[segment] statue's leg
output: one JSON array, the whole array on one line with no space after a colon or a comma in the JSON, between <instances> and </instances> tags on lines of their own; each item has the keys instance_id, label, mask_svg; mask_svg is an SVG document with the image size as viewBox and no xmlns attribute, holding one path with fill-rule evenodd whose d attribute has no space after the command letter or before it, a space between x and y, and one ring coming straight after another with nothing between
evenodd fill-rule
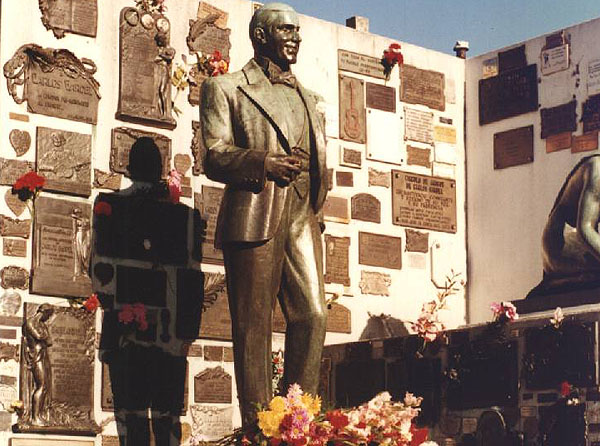
<instances>
[{"instance_id":1,"label":"statue's leg","mask_svg":"<svg viewBox=\"0 0 600 446\"><path fill-rule=\"evenodd\" d=\"M43 411L47 394L47 386L45 374L44 360L42 359L34 364L32 370L35 386L35 390L32 396L32 405L31 409L32 413L33 424L40 425L44 424L43 415Z\"/></svg>"}]
</instances>

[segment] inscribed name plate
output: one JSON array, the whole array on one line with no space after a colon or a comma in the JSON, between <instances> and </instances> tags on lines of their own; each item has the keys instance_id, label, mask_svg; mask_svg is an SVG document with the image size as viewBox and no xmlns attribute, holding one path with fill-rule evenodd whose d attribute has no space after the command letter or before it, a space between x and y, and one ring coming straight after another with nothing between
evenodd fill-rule
<instances>
[{"instance_id":1,"label":"inscribed name plate","mask_svg":"<svg viewBox=\"0 0 600 446\"><path fill-rule=\"evenodd\" d=\"M352 167L361 169L362 164L362 155L360 150L356 150L341 146L340 164L341 166Z\"/></svg>"},{"instance_id":2,"label":"inscribed name plate","mask_svg":"<svg viewBox=\"0 0 600 446\"><path fill-rule=\"evenodd\" d=\"M400 73L401 84L400 91L400 100L405 103L420 104L428 106L430 108L442 111L445 111L445 79L443 73L429 70L425 70L409 65L405 64L401 66Z\"/></svg>"},{"instance_id":3,"label":"inscribed name plate","mask_svg":"<svg viewBox=\"0 0 600 446\"><path fill-rule=\"evenodd\" d=\"M375 223L380 223L381 219L381 204L379 200L372 195L364 193L354 195L351 199L351 218Z\"/></svg>"},{"instance_id":4,"label":"inscribed name plate","mask_svg":"<svg viewBox=\"0 0 600 446\"><path fill-rule=\"evenodd\" d=\"M93 76L96 71L96 66L93 61L85 58L80 60L72 53L65 49L46 49L34 44L28 44L19 48L11 60L4 65L4 74L7 79L7 86L10 94L17 103L27 102L29 112L35 113L92 124L97 124L97 113L99 98L99 85Z\"/></svg>"},{"instance_id":5,"label":"inscribed name plate","mask_svg":"<svg viewBox=\"0 0 600 446\"><path fill-rule=\"evenodd\" d=\"M199 337L204 338L224 340L231 340L231 318L229 310L225 279L225 275L220 273L205 273L204 284L204 300L203 304L204 308L202 315L200 327Z\"/></svg>"},{"instance_id":6,"label":"inscribed name plate","mask_svg":"<svg viewBox=\"0 0 600 446\"><path fill-rule=\"evenodd\" d=\"M396 111L396 92L395 88L368 82L366 84L366 107L371 108L378 109L383 111L395 113Z\"/></svg>"},{"instance_id":7,"label":"inscribed name plate","mask_svg":"<svg viewBox=\"0 0 600 446\"><path fill-rule=\"evenodd\" d=\"M329 195L326 199L323 208L323 215L325 220L334 222L343 223L349 223L350 219L350 213L348 199L346 198Z\"/></svg>"},{"instance_id":8,"label":"inscribed name plate","mask_svg":"<svg viewBox=\"0 0 600 446\"><path fill-rule=\"evenodd\" d=\"M129 172L127 168L129 161L129 153L134 142L141 137L149 137L153 139L159 150L162 162L162 178L166 179L170 170L171 148L171 139L161 134L123 127L119 127L112 130L111 150L110 161L110 167L113 172L120 173L129 177Z\"/></svg>"},{"instance_id":9,"label":"inscribed name plate","mask_svg":"<svg viewBox=\"0 0 600 446\"><path fill-rule=\"evenodd\" d=\"M419 148L408 145L406 148L407 156L407 164L421 166L427 168L431 168L431 148Z\"/></svg>"},{"instance_id":10,"label":"inscribed name plate","mask_svg":"<svg viewBox=\"0 0 600 446\"><path fill-rule=\"evenodd\" d=\"M354 187L353 172L337 171L336 174L336 183L338 187Z\"/></svg>"},{"instance_id":11,"label":"inscribed name plate","mask_svg":"<svg viewBox=\"0 0 600 446\"><path fill-rule=\"evenodd\" d=\"M391 284L391 277L389 274L369 271L361 271L361 278L359 285L362 294L389 296L389 288Z\"/></svg>"},{"instance_id":12,"label":"inscribed name plate","mask_svg":"<svg viewBox=\"0 0 600 446\"><path fill-rule=\"evenodd\" d=\"M42 22L47 29L51 30L56 38L60 38L64 37L66 32L78 34L91 37L96 37L98 9L97 0L40 0L39 3L42 14Z\"/></svg>"},{"instance_id":13,"label":"inscribed name plate","mask_svg":"<svg viewBox=\"0 0 600 446\"><path fill-rule=\"evenodd\" d=\"M346 286L350 286L349 267L349 255L350 237L336 237L326 234L325 237L325 254L326 264L325 283L338 283Z\"/></svg>"},{"instance_id":14,"label":"inscribed name plate","mask_svg":"<svg viewBox=\"0 0 600 446\"><path fill-rule=\"evenodd\" d=\"M217 440L224 437L232 432L233 428L232 420L233 418L233 407L204 406L198 405L190 405L193 423L193 433L195 438L199 438L205 441Z\"/></svg>"},{"instance_id":15,"label":"inscribed name plate","mask_svg":"<svg viewBox=\"0 0 600 446\"><path fill-rule=\"evenodd\" d=\"M7 266L0 270L0 274L1 286L6 289L11 288L15 288L25 290L29 289L29 271L21 267L15 266Z\"/></svg>"},{"instance_id":16,"label":"inscribed name plate","mask_svg":"<svg viewBox=\"0 0 600 446\"><path fill-rule=\"evenodd\" d=\"M567 70L569 67L570 60L569 49L569 44L564 44L554 48L542 50L540 56L541 61L540 66L541 73L544 75L549 75L560 71Z\"/></svg>"},{"instance_id":17,"label":"inscribed name plate","mask_svg":"<svg viewBox=\"0 0 600 446\"><path fill-rule=\"evenodd\" d=\"M562 150L571 148L572 142L572 132L565 132L549 136L546 140L546 153L551 153Z\"/></svg>"},{"instance_id":18,"label":"inscribed name plate","mask_svg":"<svg viewBox=\"0 0 600 446\"><path fill-rule=\"evenodd\" d=\"M199 210L202 220L206 223L205 236L202 242L202 262L208 263L223 264L223 255L222 251L214 246L216 234L217 218L224 192L223 188L202 185L202 195L198 197L200 201L197 208Z\"/></svg>"},{"instance_id":19,"label":"inscribed name plate","mask_svg":"<svg viewBox=\"0 0 600 446\"><path fill-rule=\"evenodd\" d=\"M402 242L400 237L396 237L372 233L363 232L359 232L359 263L363 265L373 266L394 269L402 270L402 255L401 248Z\"/></svg>"},{"instance_id":20,"label":"inscribed name plate","mask_svg":"<svg viewBox=\"0 0 600 446\"><path fill-rule=\"evenodd\" d=\"M383 67L381 64L381 60L375 57L360 54L340 49L338 49L338 69L381 79L385 79L385 75L383 71Z\"/></svg>"},{"instance_id":21,"label":"inscribed name plate","mask_svg":"<svg viewBox=\"0 0 600 446\"><path fill-rule=\"evenodd\" d=\"M0 185L13 186L17 179L26 173L35 170L34 163L26 161L10 159L0 158Z\"/></svg>"},{"instance_id":22,"label":"inscribed name plate","mask_svg":"<svg viewBox=\"0 0 600 446\"><path fill-rule=\"evenodd\" d=\"M534 158L533 145L533 126L526 126L494 134L494 169L501 169L533 162Z\"/></svg>"},{"instance_id":23,"label":"inscribed name plate","mask_svg":"<svg viewBox=\"0 0 600 446\"><path fill-rule=\"evenodd\" d=\"M406 248L405 248L407 252L416 252L427 253L429 250L429 233L425 233L409 229L405 229L406 237Z\"/></svg>"},{"instance_id":24,"label":"inscribed name plate","mask_svg":"<svg viewBox=\"0 0 600 446\"><path fill-rule=\"evenodd\" d=\"M232 404L232 377L221 367L216 367L203 370L194 377L194 402L199 403L215 403Z\"/></svg>"},{"instance_id":25,"label":"inscribed name plate","mask_svg":"<svg viewBox=\"0 0 600 446\"><path fill-rule=\"evenodd\" d=\"M0 235L4 237L15 237L28 238L31 230L31 220L29 219L25 220L13 219L7 216L0 214Z\"/></svg>"},{"instance_id":26,"label":"inscribed name plate","mask_svg":"<svg viewBox=\"0 0 600 446\"><path fill-rule=\"evenodd\" d=\"M588 96L591 96L600 93L600 58L596 58L588 62L587 81L587 90Z\"/></svg>"},{"instance_id":27,"label":"inscribed name plate","mask_svg":"<svg viewBox=\"0 0 600 446\"><path fill-rule=\"evenodd\" d=\"M339 78L340 134L341 139L362 144L366 142L366 115L364 101L364 81L356 78L340 75Z\"/></svg>"},{"instance_id":28,"label":"inscribed name plate","mask_svg":"<svg viewBox=\"0 0 600 446\"><path fill-rule=\"evenodd\" d=\"M574 132L577 128L577 116L576 111L577 101L573 99L573 101L554 107L540 109L541 121L541 138L544 139L551 135L566 132Z\"/></svg>"},{"instance_id":29,"label":"inscribed name plate","mask_svg":"<svg viewBox=\"0 0 600 446\"><path fill-rule=\"evenodd\" d=\"M175 55L175 50L169 46L170 24L167 18L163 15L158 13L151 15L140 9L126 7L121 10L119 22L119 55L120 62L119 95L117 118L119 119L167 128L175 128L176 122L172 115L171 88L171 69L172 61Z\"/></svg>"},{"instance_id":30,"label":"inscribed name plate","mask_svg":"<svg viewBox=\"0 0 600 446\"><path fill-rule=\"evenodd\" d=\"M368 174L368 182L369 186L375 186L389 188L391 183L390 176L390 172L386 171L380 171L376 169L369 167Z\"/></svg>"},{"instance_id":31,"label":"inscribed name plate","mask_svg":"<svg viewBox=\"0 0 600 446\"><path fill-rule=\"evenodd\" d=\"M16 257L26 257L27 253L27 244L25 240L19 239L3 238L3 255L7 256Z\"/></svg>"},{"instance_id":32,"label":"inscribed name plate","mask_svg":"<svg viewBox=\"0 0 600 446\"><path fill-rule=\"evenodd\" d=\"M538 110L538 93L537 64L531 65L501 73L496 76L479 80L479 121L480 125L491 123L510 117Z\"/></svg>"},{"instance_id":33,"label":"inscribed name plate","mask_svg":"<svg viewBox=\"0 0 600 446\"><path fill-rule=\"evenodd\" d=\"M434 141L441 142L449 144L456 144L457 141L456 128L452 127L442 126L434 126Z\"/></svg>"},{"instance_id":34,"label":"inscribed name plate","mask_svg":"<svg viewBox=\"0 0 600 446\"><path fill-rule=\"evenodd\" d=\"M598 131L592 132L577 136L574 136L572 141L571 152L573 153L577 153L596 150L598 147Z\"/></svg>"},{"instance_id":35,"label":"inscribed name plate","mask_svg":"<svg viewBox=\"0 0 600 446\"><path fill-rule=\"evenodd\" d=\"M37 127L37 172L46 178L44 189L49 191L60 192L88 197L91 193L91 135L88 135L42 127Z\"/></svg>"},{"instance_id":36,"label":"inscribed name plate","mask_svg":"<svg viewBox=\"0 0 600 446\"><path fill-rule=\"evenodd\" d=\"M456 194L456 182L452 180L409 173L396 170L392 170L392 208L393 224L404 226L452 233L456 233L457 229Z\"/></svg>"},{"instance_id":37,"label":"inscribed name plate","mask_svg":"<svg viewBox=\"0 0 600 446\"><path fill-rule=\"evenodd\" d=\"M91 280L88 274L92 234L90 226L91 210L91 204L39 196L36 200L36 209L34 225L32 293L57 296L88 297L91 293Z\"/></svg>"},{"instance_id":38,"label":"inscribed name plate","mask_svg":"<svg viewBox=\"0 0 600 446\"><path fill-rule=\"evenodd\" d=\"M583 132L587 133L591 131L598 130L600 129L600 95L595 95L588 98L583 104L582 110Z\"/></svg>"},{"instance_id":39,"label":"inscribed name plate","mask_svg":"<svg viewBox=\"0 0 600 446\"><path fill-rule=\"evenodd\" d=\"M433 127L433 113L419 110L408 107L404 107L405 117L405 140L411 140L428 144L433 144L434 131Z\"/></svg>"}]
</instances>

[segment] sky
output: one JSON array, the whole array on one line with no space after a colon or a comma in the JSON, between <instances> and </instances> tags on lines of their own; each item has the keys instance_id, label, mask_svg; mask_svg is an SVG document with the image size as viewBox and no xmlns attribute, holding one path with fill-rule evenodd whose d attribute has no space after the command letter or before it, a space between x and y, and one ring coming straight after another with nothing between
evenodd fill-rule
<instances>
[{"instance_id":1,"label":"sky","mask_svg":"<svg viewBox=\"0 0 600 446\"><path fill-rule=\"evenodd\" d=\"M392 38L396 40L447 53L454 54L452 49L456 40L467 40L470 44L469 58L595 18L600 17L600 1L596 0L397 0L282 0L295 8L300 13L336 23L345 24L346 18L356 15L366 17L370 20L370 32Z\"/></svg>"}]
</instances>

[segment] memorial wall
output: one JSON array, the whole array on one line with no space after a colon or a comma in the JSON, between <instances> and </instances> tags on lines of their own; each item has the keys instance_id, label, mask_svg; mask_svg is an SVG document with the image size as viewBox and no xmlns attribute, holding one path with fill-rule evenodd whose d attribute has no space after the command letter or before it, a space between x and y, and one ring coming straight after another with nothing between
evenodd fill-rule
<instances>
[{"instance_id":1,"label":"memorial wall","mask_svg":"<svg viewBox=\"0 0 600 446\"><path fill-rule=\"evenodd\" d=\"M218 51L230 62L229 71L239 70L253 54L247 31L255 3L239 0L166 0L166 12L146 11L133 0L67 0L26 2L2 1L0 29L0 62L4 69L0 100L0 229L2 240L0 307L0 443L16 446L96 446L118 444L109 366L101 361L108 328L118 325L117 312L129 311L139 341L153 344L181 359L185 377L173 392L181 395L182 445L193 433L212 441L239 425L222 254L213 246L215 226L223 185L208 180L202 170L203 146L199 132L198 94L208 69L197 61ZM304 86L318 92L325 100L318 106L325 120L331 188L324 212L325 288L330 303L327 344L406 333L404 322L417 320L423 303L432 299L452 270L466 277L464 138L464 60L403 43L404 65L395 67L386 81L380 59L393 40L301 15L302 47L294 71ZM148 209L121 200L117 192L131 186L127 165L132 142L144 135L156 141L163 164L163 179L174 169L182 176L182 204ZM53 342L38 341L48 354L51 377L50 422L40 430L27 406L38 386L28 363L31 327L42 327ZM46 179L32 212L11 190L17 179L32 170ZM444 323L451 328L466 322L464 293L450 297ZM283 348L285 323L279 309L274 316L274 350ZM104 309L90 315L81 305L95 290ZM8 411L13 400L24 400L26 414L18 417ZM170 237L149 240L150 221ZM137 302L145 303L145 319L134 313ZM94 241L102 240L102 247L89 262ZM159 269L152 252L161 254Z\"/></svg>"}]
</instances>

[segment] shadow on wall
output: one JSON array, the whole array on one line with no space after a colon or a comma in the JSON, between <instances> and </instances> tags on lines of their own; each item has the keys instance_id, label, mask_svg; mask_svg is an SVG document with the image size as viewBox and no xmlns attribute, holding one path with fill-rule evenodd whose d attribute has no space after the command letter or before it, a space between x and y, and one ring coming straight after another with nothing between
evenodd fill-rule
<instances>
[{"instance_id":1,"label":"shadow on wall","mask_svg":"<svg viewBox=\"0 0 600 446\"><path fill-rule=\"evenodd\" d=\"M358 340L380 339L384 338L401 337L408 336L409 333L405 326L404 322L400 320L384 314L378 315L373 315L369 313L369 318L365 327Z\"/></svg>"}]
</instances>

